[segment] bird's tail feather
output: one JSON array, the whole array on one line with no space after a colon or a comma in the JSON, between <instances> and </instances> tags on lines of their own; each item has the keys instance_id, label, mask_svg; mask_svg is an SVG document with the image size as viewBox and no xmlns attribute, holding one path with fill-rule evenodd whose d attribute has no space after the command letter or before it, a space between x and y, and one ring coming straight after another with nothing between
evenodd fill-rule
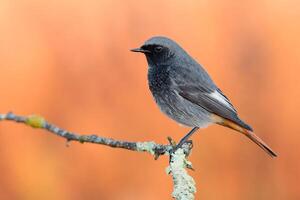
<instances>
[{"instance_id":1,"label":"bird's tail feather","mask_svg":"<svg viewBox=\"0 0 300 200\"><path fill-rule=\"evenodd\" d=\"M265 143L256 135L252 132L247 130L246 129L244 134L251 140L261 148L272 157L277 157L277 154Z\"/></svg>"},{"instance_id":2,"label":"bird's tail feather","mask_svg":"<svg viewBox=\"0 0 300 200\"><path fill-rule=\"evenodd\" d=\"M223 122L218 122L218 124L228 127L242 133L246 136L256 144L267 153L272 157L277 157L277 155L267 144L251 131L244 128L228 120L225 119L221 121Z\"/></svg>"}]
</instances>

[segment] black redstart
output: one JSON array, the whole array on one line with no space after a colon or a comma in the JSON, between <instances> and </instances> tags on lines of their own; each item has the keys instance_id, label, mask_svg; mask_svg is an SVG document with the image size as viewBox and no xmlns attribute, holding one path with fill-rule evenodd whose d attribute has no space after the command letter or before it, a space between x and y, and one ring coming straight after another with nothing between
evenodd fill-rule
<instances>
[{"instance_id":1,"label":"black redstart","mask_svg":"<svg viewBox=\"0 0 300 200\"><path fill-rule=\"evenodd\" d=\"M254 142L273 158L277 156L273 150L269 147L257 136L252 132L252 128L244 122L238 117L237 112L229 100L215 84L203 67L199 64L182 48L175 42L168 38L159 36L153 37L146 41L140 48L133 49L130 51L144 53L148 63L148 79L149 87L155 100L162 112L177 122L186 126L194 128L178 143L179 147L196 131L200 128L206 127L212 124L218 124L235 130L242 133Z\"/></svg>"}]
</instances>

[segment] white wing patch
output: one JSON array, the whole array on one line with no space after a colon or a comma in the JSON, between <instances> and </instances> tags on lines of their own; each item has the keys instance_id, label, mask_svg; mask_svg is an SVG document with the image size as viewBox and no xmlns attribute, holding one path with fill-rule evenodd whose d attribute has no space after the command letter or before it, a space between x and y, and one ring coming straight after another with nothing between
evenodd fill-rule
<instances>
[{"instance_id":1,"label":"white wing patch","mask_svg":"<svg viewBox=\"0 0 300 200\"><path fill-rule=\"evenodd\" d=\"M236 112L236 111L230 102L223 94L216 90L215 91L209 94L209 96L213 98L224 105L229 108L235 112Z\"/></svg>"}]
</instances>

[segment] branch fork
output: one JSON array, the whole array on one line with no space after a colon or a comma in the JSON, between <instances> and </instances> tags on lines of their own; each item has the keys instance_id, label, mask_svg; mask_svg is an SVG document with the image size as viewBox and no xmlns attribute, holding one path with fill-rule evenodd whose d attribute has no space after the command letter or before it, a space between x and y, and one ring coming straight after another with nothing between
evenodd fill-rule
<instances>
[{"instance_id":1,"label":"branch fork","mask_svg":"<svg viewBox=\"0 0 300 200\"><path fill-rule=\"evenodd\" d=\"M104 145L115 148L121 148L133 151L143 152L147 152L154 156L154 159L158 159L161 155L169 155L169 165L166 170L167 174L170 174L172 177L174 185L172 195L173 198L177 200L192 200L195 198L194 195L196 191L195 182L192 177L188 174L186 169L193 169L191 162L187 160L187 158L191 152L193 146L192 141L188 141L184 143L181 147L177 148L176 143L168 136L169 145L157 144L154 142L131 142L102 137L94 134L86 135L79 134L62 129L55 125L50 123L40 116L36 115L25 116L17 115L11 112L4 114L0 114L0 121L6 120L24 124L33 128L38 128L43 129L56 135L65 138L67 141L67 145L72 141L76 141L82 143L92 143L97 144Z\"/></svg>"}]
</instances>

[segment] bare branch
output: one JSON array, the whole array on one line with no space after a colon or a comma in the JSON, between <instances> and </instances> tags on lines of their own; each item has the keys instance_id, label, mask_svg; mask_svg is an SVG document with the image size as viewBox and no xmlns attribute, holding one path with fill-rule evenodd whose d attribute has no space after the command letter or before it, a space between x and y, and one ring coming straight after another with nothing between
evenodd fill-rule
<instances>
[{"instance_id":1,"label":"bare branch","mask_svg":"<svg viewBox=\"0 0 300 200\"><path fill-rule=\"evenodd\" d=\"M11 112L5 114L0 114L0 121L7 120L25 124L34 128L44 129L56 135L64 138L68 141L76 141L82 143L91 143L105 145L111 147L117 148L121 148L134 151L147 152L153 154L156 160L160 155L170 155L170 165L167 169L168 174L172 174L174 185L174 190L172 196L177 200L194 200L194 194L196 191L195 187L195 183L192 177L187 174L186 168L191 168L191 163L185 158L190 154L192 147L192 143L193 142L189 141L183 144L181 148L174 150L174 142L169 138L170 144L168 145L157 144L151 141L147 142L131 142L102 137L94 134L87 135L83 135L68 131L62 129L57 126L46 121L43 117L36 115L24 116L16 115Z\"/></svg>"}]
</instances>

